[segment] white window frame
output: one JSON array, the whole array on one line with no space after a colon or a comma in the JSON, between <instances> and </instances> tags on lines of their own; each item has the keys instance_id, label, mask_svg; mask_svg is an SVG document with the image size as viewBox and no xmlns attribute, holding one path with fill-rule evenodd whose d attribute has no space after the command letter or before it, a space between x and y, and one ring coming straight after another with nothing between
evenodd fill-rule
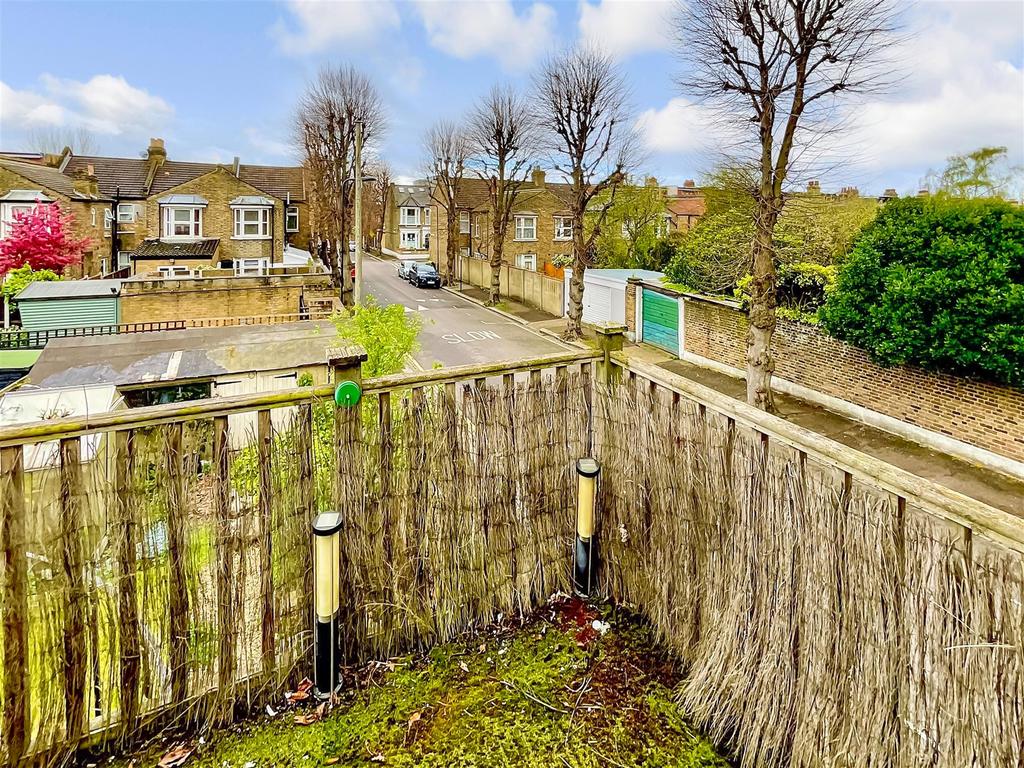
<instances>
[{"instance_id":1,"label":"white window frame","mask_svg":"<svg viewBox=\"0 0 1024 768\"><path fill-rule=\"evenodd\" d=\"M272 209L268 207L246 206L234 206L233 211L233 240L266 240L271 239L271 231L270 222ZM249 234L244 231L247 226L257 226L257 234ZM256 221L246 221L246 215L256 213Z\"/></svg>"},{"instance_id":2,"label":"white window frame","mask_svg":"<svg viewBox=\"0 0 1024 768\"><path fill-rule=\"evenodd\" d=\"M101 275L105 275L108 274L108 258L101 258Z\"/></svg>"},{"instance_id":3,"label":"white window frame","mask_svg":"<svg viewBox=\"0 0 1024 768\"><path fill-rule=\"evenodd\" d=\"M537 267L537 258L536 254L531 253L527 254L518 254L516 257L516 264L517 268L532 271L536 271Z\"/></svg>"},{"instance_id":4,"label":"white window frame","mask_svg":"<svg viewBox=\"0 0 1024 768\"><path fill-rule=\"evenodd\" d=\"M163 206L162 220L163 234L162 239L197 239L202 237L204 212L201 206ZM175 234L174 227L185 222L175 220L177 211L188 211L189 218L188 225L190 234Z\"/></svg>"},{"instance_id":5,"label":"white window frame","mask_svg":"<svg viewBox=\"0 0 1024 768\"><path fill-rule=\"evenodd\" d=\"M0 238L6 238L15 222L14 214L19 211L32 212L38 203L14 202L9 203L3 203L0 212Z\"/></svg>"},{"instance_id":6,"label":"white window frame","mask_svg":"<svg viewBox=\"0 0 1024 768\"><path fill-rule=\"evenodd\" d=\"M131 251L117 251L117 265L116 270L128 268L131 266Z\"/></svg>"},{"instance_id":7,"label":"white window frame","mask_svg":"<svg viewBox=\"0 0 1024 768\"><path fill-rule=\"evenodd\" d=\"M255 257L256 258L242 258L234 259L233 264L234 274L236 277L257 276L263 276L267 274L268 270L268 259Z\"/></svg>"},{"instance_id":8,"label":"white window frame","mask_svg":"<svg viewBox=\"0 0 1024 768\"><path fill-rule=\"evenodd\" d=\"M104 220L103 224L104 230L110 232L112 225L113 215L111 210L109 207L104 209L103 216L104 214Z\"/></svg>"},{"instance_id":9,"label":"white window frame","mask_svg":"<svg viewBox=\"0 0 1024 768\"><path fill-rule=\"evenodd\" d=\"M418 230L400 230L400 248L404 250L419 250L419 245L420 239ZM410 235L412 245L407 245L407 239L410 239Z\"/></svg>"},{"instance_id":10,"label":"white window frame","mask_svg":"<svg viewBox=\"0 0 1024 768\"><path fill-rule=\"evenodd\" d=\"M431 210L429 207L425 207L422 209L423 213L423 226L430 226L431 222Z\"/></svg>"},{"instance_id":11,"label":"white window frame","mask_svg":"<svg viewBox=\"0 0 1024 768\"><path fill-rule=\"evenodd\" d=\"M158 267L158 271L162 279L186 279L192 276L192 271L188 266L174 265L167 265Z\"/></svg>"},{"instance_id":12,"label":"white window frame","mask_svg":"<svg viewBox=\"0 0 1024 768\"><path fill-rule=\"evenodd\" d=\"M117 219L119 224L132 224L136 222L138 217L137 207L133 204L123 203L119 203L117 207Z\"/></svg>"},{"instance_id":13,"label":"white window frame","mask_svg":"<svg viewBox=\"0 0 1024 768\"><path fill-rule=\"evenodd\" d=\"M459 211L459 234L470 234L470 215L468 211Z\"/></svg>"},{"instance_id":14,"label":"white window frame","mask_svg":"<svg viewBox=\"0 0 1024 768\"><path fill-rule=\"evenodd\" d=\"M97 221L96 208L92 207L90 210L90 222L91 226L95 227Z\"/></svg>"},{"instance_id":15,"label":"white window frame","mask_svg":"<svg viewBox=\"0 0 1024 768\"><path fill-rule=\"evenodd\" d=\"M572 216L554 216L554 241L571 241L573 236Z\"/></svg>"},{"instance_id":16,"label":"white window frame","mask_svg":"<svg viewBox=\"0 0 1024 768\"><path fill-rule=\"evenodd\" d=\"M420 221L419 208L411 206L402 206L400 213L400 226L419 226Z\"/></svg>"},{"instance_id":17,"label":"white window frame","mask_svg":"<svg viewBox=\"0 0 1024 768\"><path fill-rule=\"evenodd\" d=\"M514 241L528 242L537 240L537 215L516 215L514 218Z\"/></svg>"},{"instance_id":18,"label":"white window frame","mask_svg":"<svg viewBox=\"0 0 1024 768\"><path fill-rule=\"evenodd\" d=\"M298 206L289 206L286 208L285 219L285 229L286 233L294 233L299 231L299 224L300 220L299 215L299 210Z\"/></svg>"}]
</instances>

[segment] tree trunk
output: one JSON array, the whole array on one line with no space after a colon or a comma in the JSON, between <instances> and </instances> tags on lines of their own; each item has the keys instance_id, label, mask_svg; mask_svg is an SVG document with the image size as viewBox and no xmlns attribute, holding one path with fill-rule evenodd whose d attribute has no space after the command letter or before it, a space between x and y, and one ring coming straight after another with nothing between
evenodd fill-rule
<instances>
[{"instance_id":1,"label":"tree trunk","mask_svg":"<svg viewBox=\"0 0 1024 768\"><path fill-rule=\"evenodd\" d=\"M452 207L447 213L448 235L446 242L446 247L447 267L444 281L446 286L454 283L456 268L456 259L458 252L461 235L458 228L458 218L457 211Z\"/></svg>"},{"instance_id":2,"label":"tree trunk","mask_svg":"<svg viewBox=\"0 0 1024 768\"><path fill-rule=\"evenodd\" d=\"M772 413L775 409L771 381L775 366L770 344L777 324L776 311L776 273L772 240L775 221L777 217L776 208L769 202L759 201L755 224L755 238L753 244L753 262L746 356L747 403Z\"/></svg>"},{"instance_id":3,"label":"tree trunk","mask_svg":"<svg viewBox=\"0 0 1024 768\"><path fill-rule=\"evenodd\" d=\"M500 300L500 274L503 256L503 234L500 224L499 217L496 213L493 230L491 254L490 258L491 274L491 278L489 302L490 305L496 305Z\"/></svg>"},{"instance_id":4,"label":"tree trunk","mask_svg":"<svg viewBox=\"0 0 1024 768\"><path fill-rule=\"evenodd\" d=\"M573 210L573 253L574 257L569 289L568 317L566 329L563 338L570 341L574 341L582 338L582 322L584 283L584 277L586 266L586 259L583 226L583 211L585 207L585 202L580 210Z\"/></svg>"}]
</instances>

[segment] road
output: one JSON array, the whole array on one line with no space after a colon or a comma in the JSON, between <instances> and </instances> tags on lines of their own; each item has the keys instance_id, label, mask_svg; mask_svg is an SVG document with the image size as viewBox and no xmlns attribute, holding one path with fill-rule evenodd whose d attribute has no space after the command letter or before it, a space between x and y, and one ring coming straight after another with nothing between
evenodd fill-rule
<instances>
[{"instance_id":1,"label":"road","mask_svg":"<svg viewBox=\"0 0 1024 768\"><path fill-rule=\"evenodd\" d=\"M464 298L443 290L417 288L397 277L397 262L365 255L363 268L365 273L364 292L373 296L382 304L403 304L408 312L417 312L424 322L419 336L420 350L415 356L417 364L428 370L438 361L446 367L521 359L566 351L567 347L547 336L542 335Z\"/></svg>"}]
</instances>

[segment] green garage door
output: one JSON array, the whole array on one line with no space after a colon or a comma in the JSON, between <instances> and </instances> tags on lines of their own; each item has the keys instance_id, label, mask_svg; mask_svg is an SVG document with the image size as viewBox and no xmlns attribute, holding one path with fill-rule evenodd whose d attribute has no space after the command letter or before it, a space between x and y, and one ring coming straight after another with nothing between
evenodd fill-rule
<instances>
[{"instance_id":1,"label":"green garage door","mask_svg":"<svg viewBox=\"0 0 1024 768\"><path fill-rule=\"evenodd\" d=\"M675 354L679 351L678 336L679 315L677 300L644 288L642 300L642 341L657 346Z\"/></svg>"}]
</instances>

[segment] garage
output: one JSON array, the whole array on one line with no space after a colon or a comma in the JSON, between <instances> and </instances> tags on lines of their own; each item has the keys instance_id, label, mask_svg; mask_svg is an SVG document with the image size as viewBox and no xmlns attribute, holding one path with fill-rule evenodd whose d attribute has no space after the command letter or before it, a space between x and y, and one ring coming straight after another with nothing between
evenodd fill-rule
<instances>
[{"instance_id":1,"label":"garage","mask_svg":"<svg viewBox=\"0 0 1024 768\"><path fill-rule=\"evenodd\" d=\"M119 299L121 280L64 280L48 282L43 281L30 283L15 299L20 315L22 329L34 331L116 325L119 321Z\"/></svg>"},{"instance_id":2,"label":"garage","mask_svg":"<svg viewBox=\"0 0 1024 768\"><path fill-rule=\"evenodd\" d=\"M646 343L659 347L674 354L678 354L679 348L679 312L677 299L662 294L644 287L642 297L642 340Z\"/></svg>"},{"instance_id":3,"label":"garage","mask_svg":"<svg viewBox=\"0 0 1024 768\"><path fill-rule=\"evenodd\" d=\"M584 273L583 322L592 325L625 325L626 288L628 279L633 278L658 282L664 277L663 273L648 270L632 269L589 269ZM565 296L569 296L569 281L571 277L571 270L565 269L566 283Z\"/></svg>"}]
</instances>

